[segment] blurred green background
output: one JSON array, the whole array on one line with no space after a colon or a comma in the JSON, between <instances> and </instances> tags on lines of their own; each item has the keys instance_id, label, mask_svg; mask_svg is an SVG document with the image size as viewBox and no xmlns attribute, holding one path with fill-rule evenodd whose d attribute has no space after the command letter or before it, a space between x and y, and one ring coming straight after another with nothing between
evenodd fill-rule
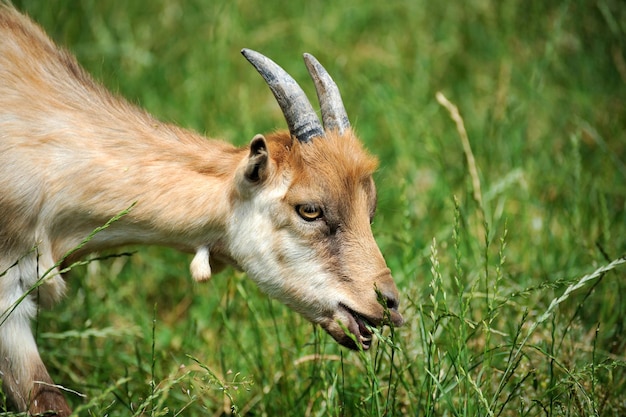
<instances>
[{"instance_id":1,"label":"blurred green background","mask_svg":"<svg viewBox=\"0 0 626 417\"><path fill-rule=\"evenodd\" d=\"M373 230L403 295L402 308L408 324L392 333L385 331L377 348L366 354L349 353L292 312L263 296L243 274L228 270L204 285L193 284L188 272L189 257L161 248L141 248L133 256L93 262L70 273L68 298L51 312L42 312L37 327L42 354L56 382L86 394L87 398L67 395L83 415L592 415L626 414L624 319L626 315L624 268L616 268L567 297L550 319L532 328L554 299L586 274L626 253L626 7L622 0L524 1L520 0L412 1L152 1L123 2L101 1L14 1L15 5L39 22L56 42L70 50L94 77L116 92L162 119L244 146L255 134L285 127L282 115L264 82L240 54L242 47L258 50L276 61L297 79L311 98L316 97L301 57L304 51L316 56L339 84L351 120L363 142L381 161L376 177L380 203ZM435 97L438 91L456 105L462 117L476 161L469 165L454 121ZM482 201L476 202L469 166L477 167Z\"/></svg>"}]
</instances>

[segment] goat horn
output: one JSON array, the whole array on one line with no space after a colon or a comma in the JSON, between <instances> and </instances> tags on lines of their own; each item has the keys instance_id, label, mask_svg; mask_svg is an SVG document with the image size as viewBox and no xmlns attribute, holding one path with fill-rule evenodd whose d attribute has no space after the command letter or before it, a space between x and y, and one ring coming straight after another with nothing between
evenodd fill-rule
<instances>
[{"instance_id":1,"label":"goat horn","mask_svg":"<svg viewBox=\"0 0 626 417\"><path fill-rule=\"evenodd\" d=\"M320 137L324 136L324 129L304 92L294 79L283 69L269 58L255 51L247 49L242 49L241 53L255 68L265 80L275 97L283 113L290 131L292 135L302 142L307 142L315 137Z\"/></svg>"},{"instance_id":2,"label":"goat horn","mask_svg":"<svg viewBox=\"0 0 626 417\"><path fill-rule=\"evenodd\" d=\"M325 129L330 130L337 129L340 135L351 126L338 88L336 84L328 73L315 57L310 54L304 53L304 60L312 79L314 81L319 103L320 102L323 125Z\"/></svg>"}]
</instances>

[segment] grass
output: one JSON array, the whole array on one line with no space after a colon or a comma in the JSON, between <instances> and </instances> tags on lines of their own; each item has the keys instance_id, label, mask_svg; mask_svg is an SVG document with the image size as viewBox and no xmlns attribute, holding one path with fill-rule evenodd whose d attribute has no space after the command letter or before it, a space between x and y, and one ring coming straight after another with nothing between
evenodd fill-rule
<instances>
[{"instance_id":1,"label":"grass","mask_svg":"<svg viewBox=\"0 0 626 417\"><path fill-rule=\"evenodd\" d=\"M337 2L151 1L120 4L104 1L41 3L27 0L14 2L44 26L54 39L71 50L88 71L110 88L162 118L243 145L255 134L285 126L268 88L238 52L243 47L258 49L284 66L314 96L300 53L310 51L327 67L341 88L349 114L361 138L382 163L376 177L380 204L373 230L401 291L405 327L382 331L370 353L348 352L287 308L264 297L243 274L229 270L198 286L188 276L189 257L161 248L131 248L134 254L101 259L72 269L67 298L51 311L42 311L36 325L38 344L55 382L82 394L66 394L81 416L301 415L306 416L551 416L622 415L626 413L625 299L626 207L626 13L619 0L528 2L516 0Z\"/></svg>"}]
</instances>

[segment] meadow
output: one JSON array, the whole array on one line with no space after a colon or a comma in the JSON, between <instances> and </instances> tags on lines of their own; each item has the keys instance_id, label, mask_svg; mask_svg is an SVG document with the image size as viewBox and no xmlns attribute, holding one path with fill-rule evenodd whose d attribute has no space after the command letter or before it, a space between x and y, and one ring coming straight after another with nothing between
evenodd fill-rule
<instances>
[{"instance_id":1,"label":"meadow","mask_svg":"<svg viewBox=\"0 0 626 417\"><path fill-rule=\"evenodd\" d=\"M263 295L243 273L228 269L204 284L195 284L188 271L191 257L166 248L131 248L95 256L69 273L67 298L52 310L40 312L34 327L42 356L55 382L68 389L66 396L80 416L626 416L626 204L626 9L620 0L523 1L519 0L471 0L454 2L414 0L324 2L320 1L162 0L127 2L14 0L15 5L39 22L56 42L69 49L96 79L161 119L245 146L255 134L286 127L279 109L262 79L240 54L241 47L255 49L275 60L297 79L312 99L315 95L301 56L309 51L323 63L339 85L353 125L368 149L381 159L376 178L379 199L373 231L400 290L404 327L380 330L370 352L350 352L284 306ZM0 395L0 414L12 417L3 400Z\"/></svg>"}]
</instances>

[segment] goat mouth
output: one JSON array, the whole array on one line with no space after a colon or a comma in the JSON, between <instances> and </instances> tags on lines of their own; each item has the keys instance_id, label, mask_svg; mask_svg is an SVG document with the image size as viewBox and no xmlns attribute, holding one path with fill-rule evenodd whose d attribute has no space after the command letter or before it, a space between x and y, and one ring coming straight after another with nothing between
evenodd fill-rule
<instances>
[{"instance_id":1,"label":"goat mouth","mask_svg":"<svg viewBox=\"0 0 626 417\"><path fill-rule=\"evenodd\" d=\"M339 342L343 345L352 349L358 349L357 342L364 350L368 350L371 346L373 336L373 332L369 329L372 327L377 327L373 320L362 315L344 305L340 306L345 310L348 322L344 324L349 332L355 337L353 338L346 335L345 339Z\"/></svg>"}]
</instances>

